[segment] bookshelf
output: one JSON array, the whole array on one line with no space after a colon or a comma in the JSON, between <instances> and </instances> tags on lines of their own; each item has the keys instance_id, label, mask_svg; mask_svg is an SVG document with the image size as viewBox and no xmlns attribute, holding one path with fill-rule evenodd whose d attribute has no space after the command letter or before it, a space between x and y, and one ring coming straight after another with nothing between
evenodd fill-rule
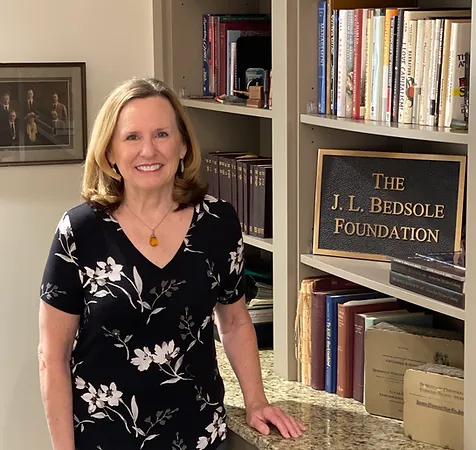
<instances>
[{"instance_id":1,"label":"bookshelf","mask_svg":"<svg viewBox=\"0 0 476 450\"><path fill-rule=\"evenodd\" d=\"M455 132L439 128L348 119L307 113L308 102L317 100L317 0L154 0L154 44L156 60L156 74L179 91L183 88L190 95L202 94L201 55L201 18L203 13L271 13L272 24L273 110L264 110L232 105L224 105L208 100L182 99L196 128L203 152L216 149L235 151L245 148L273 158L273 239L265 240L244 236L245 244L272 253L275 300L274 307L274 372L287 380L297 380L299 371L294 348L294 324L299 286L303 278L321 273L330 273L437 312L464 323L465 337L465 393L465 448L472 448L476 439L476 385L471 382L476 376L476 303L467 300L464 311L390 285L388 281L388 263L311 255L317 148L379 150L467 155L467 230L476 228L476 122L470 124L468 132ZM476 241L469 235L468 242L466 294L469 300L476 294ZM476 0L418 0L418 5L424 7L472 7ZM471 92L470 117L476 117L476 98ZM476 64L471 64L470 86L476 86ZM471 45L476 49L476 33L472 30ZM472 8L471 15L474 24L476 8Z\"/></svg>"},{"instance_id":2,"label":"bookshelf","mask_svg":"<svg viewBox=\"0 0 476 450\"><path fill-rule=\"evenodd\" d=\"M244 241L247 246L266 251L271 257L273 272L274 308L274 368L277 373L287 379L296 379L296 365L294 353L294 317L297 300L297 257L296 234L291 231L296 229L296 138L297 112L295 75L296 71L296 52L286 53L290 40L296 37L296 8L294 3L281 0L153 0L155 67L156 76L162 78L178 92L185 92L181 102L186 108L197 133L204 158L209 151L247 151L273 159L273 239L263 239L244 234ZM271 15L272 28L271 32L273 71L273 109L262 109L219 103L213 100L189 99L187 95L193 96L202 95L202 15L208 13L267 13Z\"/></svg>"},{"instance_id":3,"label":"bookshelf","mask_svg":"<svg viewBox=\"0 0 476 450\"><path fill-rule=\"evenodd\" d=\"M203 109L205 110L249 116L251 117L272 118L273 112L272 110L260 108L253 108L245 106L237 105L233 105L223 104L219 103L214 100L205 100L183 99L182 102L183 105L189 108Z\"/></svg>"},{"instance_id":4,"label":"bookshelf","mask_svg":"<svg viewBox=\"0 0 476 450\"><path fill-rule=\"evenodd\" d=\"M299 262L298 271L298 280L321 273L329 273L447 316L449 320L465 328L465 448L472 448L476 439L476 431L473 424L476 419L476 389L472 380L476 375L476 363L473 356L476 349L476 304L467 300L465 311L389 284L390 263L330 256L313 255L311 250L313 223L317 149L326 148L433 153L467 155L467 206L466 227L471 230L476 224L476 172L475 143L476 121L471 121L468 131L454 131L442 128L351 119L308 113L309 101L317 102L318 63L317 24L317 0L298 0L297 12L299 36L297 74L298 95L297 196L298 217L297 224ZM476 292L476 242L470 234L467 241L466 298L470 300ZM428 8L446 7L451 8L471 8L472 24L475 20L476 0L448 1L416 1L417 6ZM470 90L470 118L476 114L475 96ZM470 84L476 81L476 66L471 63ZM471 47L476 49L476 33L472 28Z\"/></svg>"}]
</instances>

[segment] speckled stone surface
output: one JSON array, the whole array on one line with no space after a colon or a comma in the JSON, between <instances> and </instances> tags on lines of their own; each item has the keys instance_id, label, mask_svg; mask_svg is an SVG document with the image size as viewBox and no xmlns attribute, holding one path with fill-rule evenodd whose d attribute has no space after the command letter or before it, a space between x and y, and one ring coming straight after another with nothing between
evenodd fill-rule
<instances>
[{"instance_id":1,"label":"speckled stone surface","mask_svg":"<svg viewBox=\"0 0 476 450\"><path fill-rule=\"evenodd\" d=\"M243 398L237 379L231 368L221 345L217 342L217 354L220 371L226 387L225 402L228 414L228 427L245 440L261 450L319 450L324 449L343 450L436 450L442 448L410 440L403 434L403 422L370 415L365 410L364 406L352 399L343 399L338 396L315 390L300 383L283 380L274 373L272 351L268 350L259 351L265 390L268 400L299 420L308 427L303 436L297 439L284 439L275 428L269 436L263 436L246 424Z\"/></svg>"}]
</instances>

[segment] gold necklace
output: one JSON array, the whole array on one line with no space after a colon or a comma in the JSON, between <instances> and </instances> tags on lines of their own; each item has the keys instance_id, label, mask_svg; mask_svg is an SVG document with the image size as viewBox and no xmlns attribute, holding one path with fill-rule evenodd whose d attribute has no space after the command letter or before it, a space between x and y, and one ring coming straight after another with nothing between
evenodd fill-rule
<instances>
[{"instance_id":1,"label":"gold necklace","mask_svg":"<svg viewBox=\"0 0 476 450\"><path fill-rule=\"evenodd\" d=\"M149 227L146 223L129 208L127 204L123 203L131 213L138 219L148 228L150 229L152 233L151 234L149 238L149 244L153 247L159 246L158 245L158 240L156 236L155 235L155 230L163 221L172 210L174 206L173 204L171 207L164 216L154 228Z\"/></svg>"}]
</instances>

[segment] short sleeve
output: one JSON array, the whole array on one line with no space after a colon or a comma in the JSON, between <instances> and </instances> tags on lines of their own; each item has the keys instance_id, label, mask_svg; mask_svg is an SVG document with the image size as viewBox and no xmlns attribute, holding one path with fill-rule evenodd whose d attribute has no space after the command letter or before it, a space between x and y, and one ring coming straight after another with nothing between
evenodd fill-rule
<instances>
[{"instance_id":1,"label":"short sleeve","mask_svg":"<svg viewBox=\"0 0 476 450\"><path fill-rule=\"evenodd\" d=\"M84 306L84 298L82 285L80 281L80 273L78 264L77 249L69 214L65 213L59 222L56 230L53 239L46 262L40 288L40 299L54 307L67 313L79 315L83 312Z\"/></svg>"},{"instance_id":2,"label":"short sleeve","mask_svg":"<svg viewBox=\"0 0 476 450\"><path fill-rule=\"evenodd\" d=\"M222 214L224 243L223 247L224 257L224 266L222 272L222 279L220 285L220 291L218 297L218 302L222 304L231 304L241 299L245 293L246 283L244 267L245 266L244 255L244 243L240 223L235 210L230 204L226 204L226 211Z\"/></svg>"}]
</instances>

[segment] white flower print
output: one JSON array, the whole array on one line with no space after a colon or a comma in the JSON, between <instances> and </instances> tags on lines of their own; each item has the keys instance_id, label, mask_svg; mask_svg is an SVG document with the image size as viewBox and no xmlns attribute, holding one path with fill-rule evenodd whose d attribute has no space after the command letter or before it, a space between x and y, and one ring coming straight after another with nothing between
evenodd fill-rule
<instances>
[{"instance_id":1,"label":"white flower print","mask_svg":"<svg viewBox=\"0 0 476 450\"><path fill-rule=\"evenodd\" d=\"M191 232L195 226L195 224L192 224L189 229L187 234L184 239L184 243L185 247L184 252L189 252L201 254L204 252L197 250L193 250L192 247L190 240L191 236ZM200 214L198 217L200 218ZM198 218L197 221L199 220Z\"/></svg>"},{"instance_id":2,"label":"white flower print","mask_svg":"<svg viewBox=\"0 0 476 450\"><path fill-rule=\"evenodd\" d=\"M132 364L137 366L139 371L145 371L149 369L150 365L154 360L153 356L149 349L146 347L144 347L144 350L139 349L135 349L134 352L136 355L136 357L131 359Z\"/></svg>"},{"instance_id":3,"label":"white flower print","mask_svg":"<svg viewBox=\"0 0 476 450\"><path fill-rule=\"evenodd\" d=\"M101 276L106 278L110 281L116 282L120 281L122 272L123 266L115 263L114 259L112 257L108 257L106 262L101 261L97 263L98 266L101 270Z\"/></svg>"},{"instance_id":4,"label":"white flower print","mask_svg":"<svg viewBox=\"0 0 476 450\"><path fill-rule=\"evenodd\" d=\"M155 296L154 300L152 301L152 305L146 304L146 308L152 312L150 312L146 323L149 324L152 316L158 313L167 308L163 307L154 308L157 302L164 295L169 298L172 296L172 293L178 290L180 285L185 283L185 280L178 282L173 279L170 281L165 281L167 280L162 281L161 286L161 292L157 294L157 289L158 288L154 287L150 290L150 294Z\"/></svg>"},{"instance_id":5,"label":"white flower print","mask_svg":"<svg viewBox=\"0 0 476 450\"><path fill-rule=\"evenodd\" d=\"M111 287L122 291L127 297L132 307L137 310L136 302L140 305L142 313L148 305L142 298L143 282L135 266L132 267L134 282L123 272L123 265L119 264L110 256L105 261L99 261L95 264L98 266L94 269L85 266L85 272L81 270L80 278L83 283L83 288L90 286L90 293L95 297L101 298L109 295L116 297L112 291ZM123 278L129 282L137 295L137 299L133 299L130 293L124 288L116 283ZM84 282L85 277L86 281Z\"/></svg>"},{"instance_id":6,"label":"white flower print","mask_svg":"<svg viewBox=\"0 0 476 450\"><path fill-rule=\"evenodd\" d=\"M187 450L187 445L185 445L183 439L181 439L178 432L176 433L176 437L172 444L172 450Z\"/></svg>"},{"instance_id":7,"label":"white flower print","mask_svg":"<svg viewBox=\"0 0 476 450\"><path fill-rule=\"evenodd\" d=\"M66 214L64 214L58 225L58 230L60 234L61 235L66 237L66 238L74 236L73 235L72 228L69 216Z\"/></svg>"},{"instance_id":8,"label":"white flower print","mask_svg":"<svg viewBox=\"0 0 476 450\"><path fill-rule=\"evenodd\" d=\"M175 348L173 340L168 343L164 342L162 346L156 345L155 348L154 362L160 365L166 364L168 363L179 354L180 349L179 347Z\"/></svg>"},{"instance_id":9,"label":"white flower print","mask_svg":"<svg viewBox=\"0 0 476 450\"><path fill-rule=\"evenodd\" d=\"M99 409L104 408L105 404L104 403L104 393L100 389L98 390L91 385L89 385L89 393L83 394L81 398L85 401L89 403L88 412L91 414L95 412L99 407Z\"/></svg>"},{"instance_id":10,"label":"white flower print","mask_svg":"<svg viewBox=\"0 0 476 450\"><path fill-rule=\"evenodd\" d=\"M196 213L198 214L197 218L197 222L202 219L205 214L207 214L216 218L219 218L219 216L211 212L209 207L207 203L207 201L210 203L214 203L218 201L218 200L213 197L209 195L205 197L204 201L203 201L195 206Z\"/></svg>"},{"instance_id":11,"label":"white flower print","mask_svg":"<svg viewBox=\"0 0 476 450\"><path fill-rule=\"evenodd\" d=\"M230 253L229 262L230 260L230 275L234 271L236 271L236 274L240 274L242 271L244 263L243 252L244 254L244 247L243 238L239 238L241 239L238 242L238 246L236 250L231 252Z\"/></svg>"},{"instance_id":12,"label":"white flower print","mask_svg":"<svg viewBox=\"0 0 476 450\"><path fill-rule=\"evenodd\" d=\"M206 258L206 262L208 266L207 275L212 281L211 290L215 289L216 287L220 285L220 275L219 273L215 274L214 269L215 264L207 259Z\"/></svg>"},{"instance_id":13,"label":"white flower print","mask_svg":"<svg viewBox=\"0 0 476 450\"><path fill-rule=\"evenodd\" d=\"M104 385L101 385L102 392L104 393L103 399L106 401L109 406L119 406L119 401L123 394L123 393L117 390L116 383L112 382L109 387Z\"/></svg>"},{"instance_id":14,"label":"white flower print","mask_svg":"<svg viewBox=\"0 0 476 450\"><path fill-rule=\"evenodd\" d=\"M187 332L180 335L184 341L189 335L192 339L192 340L188 347L186 351L188 352L197 342L203 343L200 338L201 330L205 328L206 324L207 318L203 322L201 327L198 328L196 336L192 330L195 324L192 316L188 312L188 307L185 308L185 314L181 316L179 325L179 329Z\"/></svg>"},{"instance_id":15,"label":"white flower print","mask_svg":"<svg viewBox=\"0 0 476 450\"><path fill-rule=\"evenodd\" d=\"M216 410L214 414L213 422L205 428L208 433L210 433L210 436L203 436L198 439L196 449L201 450L205 449L208 445L213 443L218 438L223 441L226 437L226 425L223 408L221 405Z\"/></svg>"},{"instance_id":16,"label":"white flower print","mask_svg":"<svg viewBox=\"0 0 476 450\"><path fill-rule=\"evenodd\" d=\"M88 403L88 411L92 419L81 420L74 414L74 424L75 428L79 427L82 433L84 430L84 424L89 423L95 423L94 419L100 420L106 418L114 422L114 417L119 417L124 425L127 432L134 435L137 439L141 441L141 450L150 441L159 436L157 432L151 433L154 428L165 425L178 410L177 408L173 410L157 411L155 421L149 417L145 418L142 427L138 426L139 420L139 407L134 396L132 396L129 407L123 399L123 392L119 390L113 381L108 386L102 383L98 389L89 383L86 383L81 377L76 377L75 381L76 389L81 390L88 389L88 392L82 395L81 398ZM178 450L186 450L186 447L179 447Z\"/></svg>"},{"instance_id":17,"label":"white flower print","mask_svg":"<svg viewBox=\"0 0 476 450\"><path fill-rule=\"evenodd\" d=\"M182 380L191 380L188 378L184 377L184 372L180 373L180 369L182 366L184 355L180 356L175 362L174 359L178 357L180 351L180 347L175 347L175 343L172 339L171 341L162 343L162 345L155 345L154 354L152 354L148 348L144 346L144 350L139 349L133 350L137 357L131 359L131 363L136 366L137 366L139 371L145 371L149 369L152 362L158 365L161 371L170 376L171 378L162 382L161 385L175 383Z\"/></svg>"},{"instance_id":18,"label":"white flower print","mask_svg":"<svg viewBox=\"0 0 476 450\"><path fill-rule=\"evenodd\" d=\"M74 241L74 237L72 228L69 216L65 213L62 217L58 224L57 229L58 239L64 252L65 253L55 253L55 255L61 258L65 261L77 265L77 257L73 254L76 249L76 244Z\"/></svg>"},{"instance_id":19,"label":"white flower print","mask_svg":"<svg viewBox=\"0 0 476 450\"><path fill-rule=\"evenodd\" d=\"M105 332L105 336L107 337L111 337L117 340L119 342L113 345L116 347L121 348L125 348L126 354L126 359L129 360L130 356L129 348L128 347L127 343L132 339L133 335L128 335L123 339L121 338L120 331L115 329L111 331L106 328L107 327L102 326L102 328Z\"/></svg>"},{"instance_id":20,"label":"white flower print","mask_svg":"<svg viewBox=\"0 0 476 450\"><path fill-rule=\"evenodd\" d=\"M196 400L201 403L202 403L200 407L200 411L203 411L207 406L216 406L220 403L216 402L211 402L210 395L207 393L204 397L202 390L202 388L196 385L194 385L196 392L197 390Z\"/></svg>"},{"instance_id":21,"label":"white flower print","mask_svg":"<svg viewBox=\"0 0 476 450\"><path fill-rule=\"evenodd\" d=\"M40 298L50 300L53 298L57 298L60 294L65 296L66 292L67 291L61 291L57 285L52 285L49 281L46 285L46 287L43 283L40 288Z\"/></svg>"}]
</instances>

